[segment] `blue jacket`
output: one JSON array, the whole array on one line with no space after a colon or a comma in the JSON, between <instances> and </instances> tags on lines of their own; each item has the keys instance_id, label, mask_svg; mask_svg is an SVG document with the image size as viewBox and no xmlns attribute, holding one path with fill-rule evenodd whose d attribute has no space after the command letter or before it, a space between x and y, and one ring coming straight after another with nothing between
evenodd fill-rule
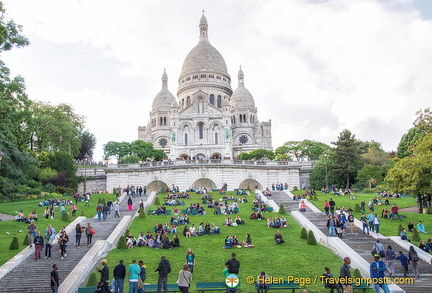
<instances>
[{"instance_id":1,"label":"blue jacket","mask_svg":"<svg viewBox=\"0 0 432 293\"><path fill-rule=\"evenodd\" d=\"M370 265L370 277L373 278L378 278L380 279L385 277L385 275L384 273L386 269L386 265L384 261L379 260L377 261L373 261Z\"/></svg>"},{"instance_id":2,"label":"blue jacket","mask_svg":"<svg viewBox=\"0 0 432 293\"><path fill-rule=\"evenodd\" d=\"M400 260L401 264L403 267L407 267L409 264L409 260L407 256L402 254L402 255L397 256L396 259Z\"/></svg>"}]
</instances>

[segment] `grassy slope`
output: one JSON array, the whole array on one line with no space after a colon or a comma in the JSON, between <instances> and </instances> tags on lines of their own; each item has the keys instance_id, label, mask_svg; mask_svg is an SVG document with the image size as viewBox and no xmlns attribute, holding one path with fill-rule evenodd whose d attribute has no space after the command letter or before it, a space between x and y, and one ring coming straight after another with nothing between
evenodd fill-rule
<instances>
[{"instance_id":1,"label":"grassy slope","mask_svg":"<svg viewBox=\"0 0 432 293\"><path fill-rule=\"evenodd\" d=\"M186 252L189 247L193 249L196 256L197 263L193 277L192 290L195 286L195 282L225 281L221 273L225 263L229 259L232 252L237 252L237 259L241 262L240 277L243 292L256 292L253 286L246 283L246 277L250 275L256 277L263 269L269 276L285 278L289 275L300 278L305 277L315 278L323 273L324 266L328 266L337 272L341 264L341 260L325 247L320 245L312 246L306 244L306 240L300 239L300 226L291 218L287 215L290 227L280 230L286 241L284 245L274 245L273 237L276 229L266 227L266 221L248 220L251 212L252 203L240 204L240 216L247 224L236 227L226 227L222 225L227 216L221 215L213 215L213 210L207 208L207 216L191 216L191 222L198 226L200 222L216 223L221 229L221 235L206 235L198 237L186 238L182 236L183 224L178 229L181 247L168 250L163 250L141 247L125 250L114 249L107 257L111 271L119 260L123 259L128 267L132 259L143 260L147 267L147 283L157 284L157 274L155 270L162 255L165 255L172 265L172 272L169 277L169 283L176 283L178 273L185 261ZM138 236L140 232L149 230L153 232L153 228L158 221L164 223L170 220L170 216L147 215L144 219L136 218L130 228L133 235ZM245 240L245 233L250 233L255 248L234 248L230 250L222 249L226 235L237 235L240 240ZM322 292L323 286L320 284L306 286L309 292ZM194 194L192 200L185 200L186 204L193 202L201 202L200 196ZM249 202L254 198L249 195ZM164 194L160 194L161 202ZM155 209L156 205L149 208ZM217 198L221 196L213 195Z\"/></svg>"},{"instance_id":2,"label":"grassy slope","mask_svg":"<svg viewBox=\"0 0 432 293\"><path fill-rule=\"evenodd\" d=\"M374 211L381 219L380 233L386 236L397 236L398 228L400 223L405 228L407 228L408 221L412 220L415 226L416 226L419 220L423 221L427 231L432 231L432 215L400 211L398 214L408 216L402 222L395 218L393 222L389 219L385 219L381 218L381 213L384 208L390 210L394 202L400 209L417 206L416 199L412 197L403 198L389 199L389 205L381 205L375 206ZM329 200L331 197L335 201L338 208L342 206L346 207L350 206L354 211L355 204L360 204L363 199L366 203L366 214L370 213L367 205L370 198L379 197L379 195L365 194L355 194L355 200L350 200L348 196L335 196L328 194L323 194L317 190L317 201L312 200L312 203L324 212L323 206L324 200ZM419 237L425 241L432 236L428 234L423 234ZM297 191L292 193L300 195L304 194L304 191ZM361 216L361 213L354 213L354 215L358 220ZM418 242L413 242L414 245L418 246Z\"/></svg>"},{"instance_id":3,"label":"grassy slope","mask_svg":"<svg viewBox=\"0 0 432 293\"><path fill-rule=\"evenodd\" d=\"M27 235L27 228L28 224L12 220L8 221L0 221L0 266L2 265L20 251L25 248L22 244L24 239ZM52 224L56 231L60 230L61 226L67 225L74 220L71 216L70 221L63 221L61 218L60 208L56 208L56 215L55 219L46 219L42 217L45 207L38 207L38 203L43 199L37 199L33 200L26 200L2 203L0 203L0 213L15 215L22 209L25 215L29 214L32 210L36 210L39 220L35 222L38 229L44 232L48 224ZM110 198L115 200L115 196L111 194L95 194L91 196L90 207L84 207L84 202L78 202L77 207L77 216L80 216L83 211L86 217L93 217L95 214L95 208L99 198L105 198L106 202ZM13 237L18 237L20 246L19 250L10 250L9 247L12 241ZM69 213L71 215L71 206L67 206L66 209ZM74 200L71 196L66 198Z\"/></svg>"}]
</instances>

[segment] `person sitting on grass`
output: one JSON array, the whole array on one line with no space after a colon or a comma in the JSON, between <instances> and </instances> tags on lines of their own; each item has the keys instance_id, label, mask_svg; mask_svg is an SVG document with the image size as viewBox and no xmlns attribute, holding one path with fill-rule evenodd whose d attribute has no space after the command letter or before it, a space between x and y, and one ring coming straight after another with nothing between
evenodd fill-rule
<instances>
[{"instance_id":1,"label":"person sitting on grass","mask_svg":"<svg viewBox=\"0 0 432 293\"><path fill-rule=\"evenodd\" d=\"M209 223L210 222L206 222L205 226L204 227L204 233L208 235L209 235L211 231L211 227Z\"/></svg>"},{"instance_id":2,"label":"person sitting on grass","mask_svg":"<svg viewBox=\"0 0 432 293\"><path fill-rule=\"evenodd\" d=\"M238 239L236 235L233 235L231 239L232 245L234 247L238 245L239 245L239 243Z\"/></svg>"},{"instance_id":3,"label":"person sitting on grass","mask_svg":"<svg viewBox=\"0 0 432 293\"><path fill-rule=\"evenodd\" d=\"M429 250L425 244L424 240L420 240L419 244L419 248L426 252L429 252Z\"/></svg>"},{"instance_id":4,"label":"person sitting on grass","mask_svg":"<svg viewBox=\"0 0 432 293\"><path fill-rule=\"evenodd\" d=\"M185 226L183 230L183 235L186 237L191 237L191 232L190 234L189 227L187 226Z\"/></svg>"},{"instance_id":5,"label":"person sitting on grass","mask_svg":"<svg viewBox=\"0 0 432 293\"><path fill-rule=\"evenodd\" d=\"M196 228L195 227L193 223L189 229L190 235L191 236L197 236Z\"/></svg>"},{"instance_id":6,"label":"person sitting on grass","mask_svg":"<svg viewBox=\"0 0 432 293\"><path fill-rule=\"evenodd\" d=\"M180 240L177 234L175 234L173 238L173 241L170 242L171 247L180 247Z\"/></svg>"},{"instance_id":7,"label":"person sitting on grass","mask_svg":"<svg viewBox=\"0 0 432 293\"><path fill-rule=\"evenodd\" d=\"M400 236L401 240L406 240L410 242L410 240L407 235L406 230L404 227L401 231Z\"/></svg>"},{"instance_id":8,"label":"person sitting on grass","mask_svg":"<svg viewBox=\"0 0 432 293\"><path fill-rule=\"evenodd\" d=\"M225 219L224 227L225 226L232 226L232 220L230 216L229 215L227 219Z\"/></svg>"},{"instance_id":9,"label":"person sitting on grass","mask_svg":"<svg viewBox=\"0 0 432 293\"><path fill-rule=\"evenodd\" d=\"M264 218L261 211L260 210L257 214L257 220L260 220L264 219Z\"/></svg>"},{"instance_id":10,"label":"person sitting on grass","mask_svg":"<svg viewBox=\"0 0 432 293\"><path fill-rule=\"evenodd\" d=\"M248 248L253 248L251 237L249 233L247 233L246 236L246 240L241 243L243 247Z\"/></svg>"},{"instance_id":11,"label":"person sitting on grass","mask_svg":"<svg viewBox=\"0 0 432 293\"><path fill-rule=\"evenodd\" d=\"M126 241L127 248L130 249L128 248L133 248L134 246L133 241L131 237L128 237Z\"/></svg>"},{"instance_id":12,"label":"person sitting on grass","mask_svg":"<svg viewBox=\"0 0 432 293\"><path fill-rule=\"evenodd\" d=\"M171 231L170 232L174 234L178 233L177 232L177 225L175 224L173 224L171 228Z\"/></svg>"},{"instance_id":13,"label":"person sitting on grass","mask_svg":"<svg viewBox=\"0 0 432 293\"><path fill-rule=\"evenodd\" d=\"M257 216L255 212L253 211L251 215L250 214L250 219L255 220L253 219L257 219Z\"/></svg>"},{"instance_id":14,"label":"person sitting on grass","mask_svg":"<svg viewBox=\"0 0 432 293\"><path fill-rule=\"evenodd\" d=\"M267 220L267 227L270 227L268 228L273 227L274 227L274 223L272 217L273 216L269 216Z\"/></svg>"},{"instance_id":15,"label":"person sitting on grass","mask_svg":"<svg viewBox=\"0 0 432 293\"><path fill-rule=\"evenodd\" d=\"M428 233L430 232L427 232L423 223L421 222L423 221L419 221L417 225L417 229L419 233L429 234Z\"/></svg>"},{"instance_id":16,"label":"person sitting on grass","mask_svg":"<svg viewBox=\"0 0 432 293\"><path fill-rule=\"evenodd\" d=\"M212 232L215 234L220 234L220 228L214 224L212 224Z\"/></svg>"},{"instance_id":17,"label":"person sitting on grass","mask_svg":"<svg viewBox=\"0 0 432 293\"><path fill-rule=\"evenodd\" d=\"M281 244L285 242L283 239L283 238L279 230L277 230L275 235L274 236L275 244Z\"/></svg>"},{"instance_id":18,"label":"person sitting on grass","mask_svg":"<svg viewBox=\"0 0 432 293\"><path fill-rule=\"evenodd\" d=\"M272 227L276 228L280 228L281 226L281 222L279 218L279 217L276 216L274 220L274 226Z\"/></svg>"},{"instance_id":19,"label":"person sitting on grass","mask_svg":"<svg viewBox=\"0 0 432 293\"><path fill-rule=\"evenodd\" d=\"M288 228L287 219L284 217L286 216L282 216L280 220L281 222L281 226L286 228L287 226Z\"/></svg>"},{"instance_id":20,"label":"person sitting on grass","mask_svg":"<svg viewBox=\"0 0 432 293\"><path fill-rule=\"evenodd\" d=\"M162 248L165 249L170 249L171 247L171 243L167 235L164 235L163 237Z\"/></svg>"},{"instance_id":21,"label":"person sitting on grass","mask_svg":"<svg viewBox=\"0 0 432 293\"><path fill-rule=\"evenodd\" d=\"M229 236L226 236L224 244L225 242L225 244L224 248L227 249L233 248L232 247L232 241L231 236L227 235Z\"/></svg>"},{"instance_id":22,"label":"person sitting on grass","mask_svg":"<svg viewBox=\"0 0 432 293\"><path fill-rule=\"evenodd\" d=\"M198 227L198 236L202 236L204 233L204 224L205 223L201 222Z\"/></svg>"},{"instance_id":23,"label":"person sitting on grass","mask_svg":"<svg viewBox=\"0 0 432 293\"><path fill-rule=\"evenodd\" d=\"M244 224L244 221L241 220L240 216L236 216L235 221L237 225Z\"/></svg>"}]
</instances>

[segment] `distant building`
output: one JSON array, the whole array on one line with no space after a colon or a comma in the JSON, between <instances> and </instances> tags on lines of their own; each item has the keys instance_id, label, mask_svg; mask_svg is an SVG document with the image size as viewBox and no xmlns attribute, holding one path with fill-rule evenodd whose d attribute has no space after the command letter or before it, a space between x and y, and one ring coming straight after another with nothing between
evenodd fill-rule
<instances>
[{"instance_id":1,"label":"distant building","mask_svg":"<svg viewBox=\"0 0 432 293\"><path fill-rule=\"evenodd\" d=\"M151 142L155 148L164 150L170 159L205 159L234 158L241 153L259 149L272 150L271 119L267 122L259 122L253 96L245 87L244 74L241 68L238 73L238 86L234 93L231 87L231 78L228 73L226 64L221 54L210 43L208 37L208 23L203 13L199 25L199 42L190 52L184 61L177 92L177 99L168 89L168 77L165 71L162 76L162 89L154 98L150 114L150 120L147 125L138 127L138 138L147 142Z\"/></svg>"}]
</instances>

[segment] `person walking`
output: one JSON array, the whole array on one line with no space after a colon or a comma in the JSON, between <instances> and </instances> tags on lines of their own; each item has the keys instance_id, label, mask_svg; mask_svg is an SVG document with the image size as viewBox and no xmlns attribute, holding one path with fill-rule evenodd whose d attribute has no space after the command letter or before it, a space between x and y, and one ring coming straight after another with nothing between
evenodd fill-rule
<instances>
[{"instance_id":1,"label":"person walking","mask_svg":"<svg viewBox=\"0 0 432 293\"><path fill-rule=\"evenodd\" d=\"M101 289L101 293L110 293L109 286L108 287L109 281L109 269L107 265L107 261L108 260L104 259L101 261L102 267L103 265L102 269L97 268L95 269L101 273L101 276L99 284Z\"/></svg>"},{"instance_id":2,"label":"person walking","mask_svg":"<svg viewBox=\"0 0 432 293\"><path fill-rule=\"evenodd\" d=\"M414 248L414 246L410 246L408 254L409 261L411 262L413 270L414 276L415 277L419 277L419 271L417 267L418 261L420 260L418 255Z\"/></svg>"},{"instance_id":3,"label":"person walking","mask_svg":"<svg viewBox=\"0 0 432 293\"><path fill-rule=\"evenodd\" d=\"M29 246L32 247L33 241L33 237L37 236L36 235L37 228L34 222L35 221L30 221L30 226L29 224L27 228L28 230L28 234L27 234Z\"/></svg>"},{"instance_id":4,"label":"person walking","mask_svg":"<svg viewBox=\"0 0 432 293\"><path fill-rule=\"evenodd\" d=\"M99 222L101 220L103 208L101 204L98 204L96 207L96 208L98 219Z\"/></svg>"},{"instance_id":5,"label":"person walking","mask_svg":"<svg viewBox=\"0 0 432 293\"><path fill-rule=\"evenodd\" d=\"M51 251L53 243L55 239L55 234L54 234L52 229L48 229L47 232L45 239L45 259L51 259Z\"/></svg>"},{"instance_id":6,"label":"person walking","mask_svg":"<svg viewBox=\"0 0 432 293\"><path fill-rule=\"evenodd\" d=\"M385 258L387 262L387 267L390 274L389 276L394 276L395 272L395 264L394 262L396 257L395 253L392 249L392 245L388 245L385 254Z\"/></svg>"},{"instance_id":7,"label":"person walking","mask_svg":"<svg viewBox=\"0 0 432 293\"><path fill-rule=\"evenodd\" d=\"M104 222L107 218L108 212L108 208L107 204L104 204L102 208L102 214L104 215L102 215Z\"/></svg>"},{"instance_id":8,"label":"person walking","mask_svg":"<svg viewBox=\"0 0 432 293\"><path fill-rule=\"evenodd\" d=\"M141 282L143 285L146 279L146 266L145 266L143 261L141 259L138 263L138 264L140 268L139 278L141 279ZM138 293L144 293L144 287L140 288L142 289L138 289Z\"/></svg>"},{"instance_id":9,"label":"person walking","mask_svg":"<svg viewBox=\"0 0 432 293\"><path fill-rule=\"evenodd\" d=\"M364 213L362 213L362 215L360 219L360 222L361 220L363 226L362 228L363 236L368 236L370 235L369 232L368 224L366 214Z\"/></svg>"},{"instance_id":10,"label":"person walking","mask_svg":"<svg viewBox=\"0 0 432 293\"><path fill-rule=\"evenodd\" d=\"M329 212L330 206L329 202L326 200L324 201L324 205L323 207L325 211L327 217L329 216Z\"/></svg>"},{"instance_id":11,"label":"person walking","mask_svg":"<svg viewBox=\"0 0 432 293\"><path fill-rule=\"evenodd\" d=\"M332 198L330 198L329 205L330 212L332 216L333 217L334 217L335 207L336 204L335 201L334 202Z\"/></svg>"},{"instance_id":12,"label":"person walking","mask_svg":"<svg viewBox=\"0 0 432 293\"><path fill-rule=\"evenodd\" d=\"M380 224L380 220L377 214L375 214L373 219L373 223L375 230L376 233L379 233Z\"/></svg>"},{"instance_id":13,"label":"person walking","mask_svg":"<svg viewBox=\"0 0 432 293\"><path fill-rule=\"evenodd\" d=\"M69 238L65 230L63 230L60 235L59 239L59 243L61 252L61 259L62 259L67 256L66 249L69 239Z\"/></svg>"},{"instance_id":14,"label":"person walking","mask_svg":"<svg viewBox=\"0 0 432 293\"><path fill-rule=\"evenodd\" d=\"M115 281L114 282L114 293L123 293L124 281L124 280L126 276L126 268L123 260L120 260L118 265L114 267L113 276Z\"/></svg>"},{"instance_id":15,"label":"person walking","mask_svg":"<svg viewBox=\"0 0 432 293\"><path fill-rule=\"evenodd\" d=\"M330 215L328 220L326 226L329 230L329 237L335 237L336 235L336 221L334 217Z\"/></svg>"},{"instance_id":16,"label":"person walking","mask_svg":"<svg viewBox=\"0 0 432 293\"><path fill-rule=\"evenodd\" d=\"M128 199L128 210L131 211L132 211L133 201L132 203L132 199L130 196Z\"/></svg>"},{"instance_id":17,"label":"person walking","mask_svg":"<svg viewBox=\"0 0 432 293\"><path fill-rule=\"evenodd\" d=\"M350 211L347 220L350 226L350 232L353 233L354 233L355 225L355 218L352 211Z\"/></svg>"},{"instance_id":18,"label":"person walking","mask_svg":"<svg viewBox=\"0 0 432 293\"><path fill-rule=\"evenodd\" d=\"M374 260L370 265L370 277L373 281L374 288L376 292L376 293L380 293L382 288L384 292L385 293L390 293L390 291L388 285L385 280L385 275L384 273L386 269L386 265L384 261L380 260L380 255L376 254L374 256Z\"/></svg>"},{"instance_id":19,"label":"person walking","mask_svg":"<svg viewBox=\"0 0 432 293\"><path fill-rule=\"evenodd\" d=\"M85 229L85 233L87 237L87 246L90 247L92 243L92 238L93 234L92 232L94 231L91 225L90 226L90 222L88 222Z\"/></svg>"},{"instance_id":20,"label":"person walking","mask_svg":"<svg viewBox=\"0 0 432 293\"><path fill-rule=\"evenodd\" d=\"M129 266L127 276L128 274L129 288L129 293L138 293L138 280L140 271L140 267L139 266L136 262L136 260L132 260L132 264L130 265Z\"/></svg>"},{"instance_id":21,"label":"person walking","mask_svg":"<svg viewBox=\"0 0 432 293\"><path fill-rule=\"evenodd\" d=\"M58 267L55 263L53 266L53 270L51 272L51 293L58 293L59 281Z\"/></svg>"},{"instance_id":22,"label":"person walking","mask_svg":"<svg viewBox=\"0 0 432 293\"><path fill-rule=\"evenodd\" d=\"M169 261L164 257L166 256L162 256L157 269L156 268L155 272L159 272L158 285L157 293L160 293L163 286L164 289L164 292L167 293L167 289L168 275L171 271L171 267Z\"/></svg>"},{"instance_id":23,"label":"person walking","mask_svg":"<svg viewBox=\"0 0 432 293\"><path fill-rule=\"evenodd\" d=\"M41 253L42 249L44 246L44 240L42 236L41 235L40 231L37 231L37 236L34 238L33 242L35 245L35 260L41 259Z\"/></svg>"},{"instance_id":24,"label":"person walking","mask_svg":"<svg viewBox=\"0 0 432 293\"><path fill-rule=\"evenodd\" d=\"M120 209L119 202L117 201L114 206L114 213L115 211L114 216L114 218L119 217L120 217Z\"/></svg>"},{"instance_id":25,"label":"person walking","mask_svg":"<svg viewBox=\"0 0 432 293\"><path fill-rule=\"evenodd\" d=\"M392 222L394 218L396 215L401 222L402 220L402 219L400 215L398 213L399 208L398 208L396 204L393 204L392 208L391 209L391 213L390 217Z\"/></svg>"},{"instance_id":26,"label":"person walking","mask_svg":"<svg viewBox=\"0 0 432 293\"><path fill-rule=\"evenodd\" d=\"M349 257L345 257L344 259L344 263L341 267L340 272L340 279L344 279L342 285L344 292L345 293L353 293L353 287L351 282L350 284L351 276L350 267L351 261Z\"/></svg>"},{"instance_id":27,"label":"person walking","mask_svg":"<svg viewBox=\"0 0 432 293\"><path fill-rule=\"evenodd\" d=\"M80 247L80 243L82 235L82 232L83 228L82 228L80 223L77 223L75 230L76 230L76 245L78 249Z\"/></svg>"},{"instance_id":28,"label":"person walking","mask_svg":"<svg viewBox=\"0 0 432 293\"><path fill-rule=\"evenodd\" d=\"M189 293L189 290L190 284L192 280L192 274L189 270L189 268L188 264L184 264L183 267L183 269L179 271L179 276L177 282L179 289L182 293Z\"/></svg>"},{"instance_id":29,"label":"person walking","mask_svg":"<svg viewBox=\"0 0 432 293\"><path fill-rule=\"evenodd\" d=\"M404 272L404 276L405 278L409 277L408 274L408 267L410 262L408 257L405 255L404 255L402 251L399 251L399 255L395 258L400 261L401 265L403 268Z\"/></svg>"},{"instance_id":30,"label":"person walking","mask_svg":"<svg viewBox=\"0 0 432 293\"><path fill-rule=\"evenodd\" d=\"M186 260L187 266L188 264L188 269L190 273L193 273L195 264L196 264L196 259L192 249L190 247L187 251Z\"/></svg>"}]
</instances>

